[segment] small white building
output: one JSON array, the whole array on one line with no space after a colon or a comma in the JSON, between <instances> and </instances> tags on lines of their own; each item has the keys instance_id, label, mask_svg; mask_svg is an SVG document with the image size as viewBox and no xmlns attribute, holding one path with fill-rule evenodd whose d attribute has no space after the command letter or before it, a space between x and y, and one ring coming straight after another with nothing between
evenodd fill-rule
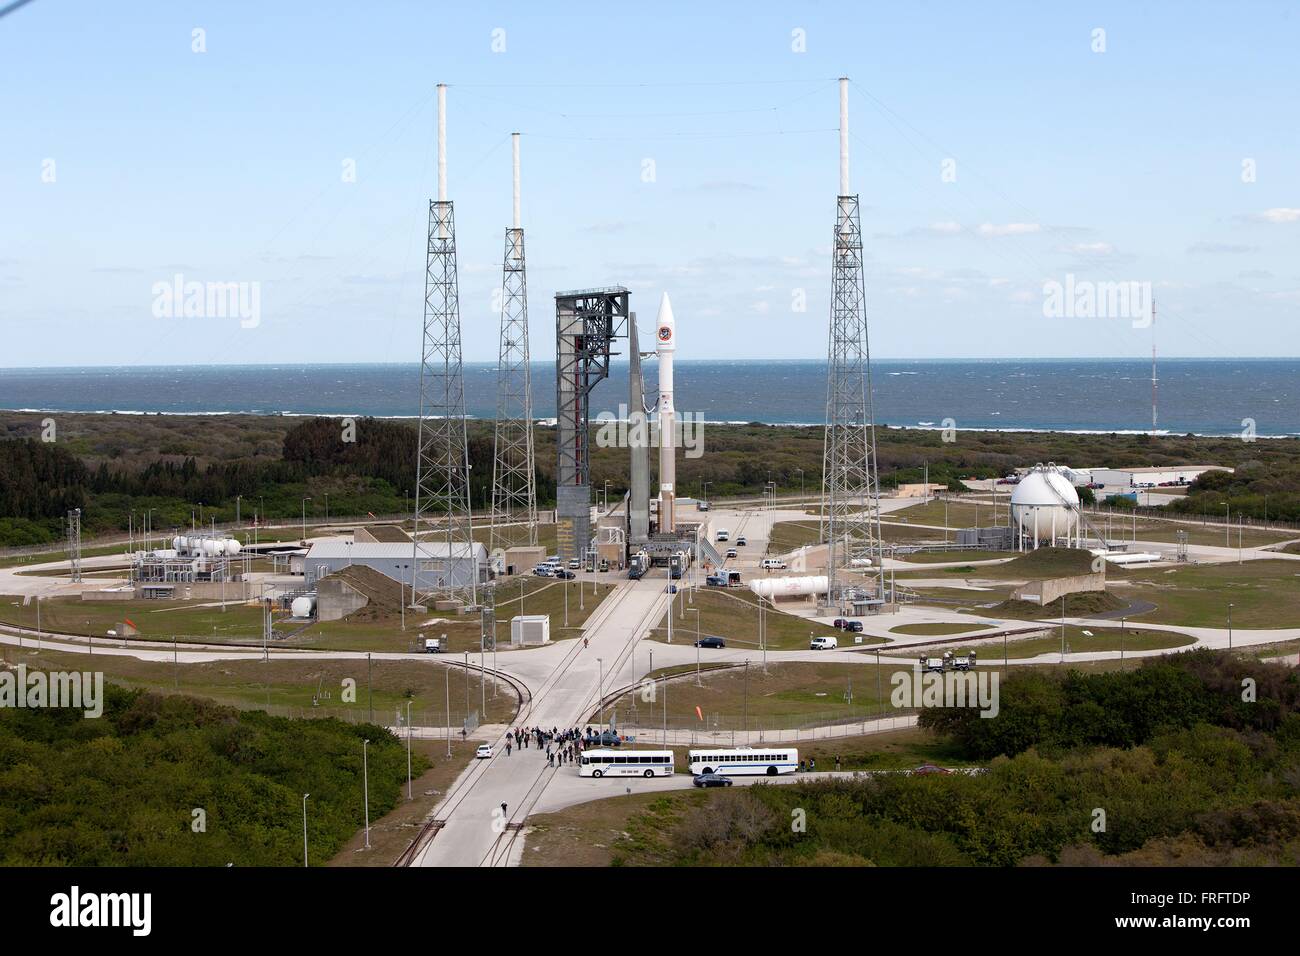
<instances>
[{"instance_id":1,"label":"small white building","mask_svg":"<svg viewBox=\"0 0 1300 956\"><path fill-rule=\"evenodd\" d=\"M1178 466L1138 467L1130 468L1095 468L1091 470L1092 480L1108 486L1117 486L1127 488L1156 487L1173 484L1188 484L1205 472L1215 470L1230 472L1234 469L1215 465L1184 465Z\"/></svg>"},{"instance_id":2,"label":"small white building","mask_svg":"<svg viewBox=\"0 0 1300 956\"><path fill-rule=\"evenodd\" d=\"M548 615L521 615L511 618L511 645L535 645L549 643L550 639L550 619Z\"/></svg>"}]
</instances>

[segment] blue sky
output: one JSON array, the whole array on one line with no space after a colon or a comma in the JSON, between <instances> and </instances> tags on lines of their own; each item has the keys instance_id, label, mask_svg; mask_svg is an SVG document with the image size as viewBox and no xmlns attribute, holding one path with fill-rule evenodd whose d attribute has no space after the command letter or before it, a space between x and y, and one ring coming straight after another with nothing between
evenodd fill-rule
<instances>
[{"instance_id":1,"label":"blue sky","mask_svg":"<svg viewBox=\"0 0 1300 956\"><path fill-rule=\"evenodd\" d=\"M1045 318L1045 281L1150 281L1160 308L1156 336L1164 355L1300 355L1300 55L1300 5L1283 2L957 3L360 3L37 0L0 19L0 366L418 361L427 201L434 189L434 84L449 83L449 185L457 216L465 358L494 359L498 324L493 305L510 206L510 132L520 130L534 358L550 357L555 291L625 283L646 326L663 289L673 296L683 358L824 357L837 174L837 75L851 76L852 188L862 199L872 353L879 357L1138 356L1150 353L1151 332L1123 319ZM179 273L188 281L259 283L259 320L154 317L154 285ZM956 182L943 180L944 160L955 159ZM344 182L345 161L355 161L356 182Z\"/></svg>"}]
</instances>

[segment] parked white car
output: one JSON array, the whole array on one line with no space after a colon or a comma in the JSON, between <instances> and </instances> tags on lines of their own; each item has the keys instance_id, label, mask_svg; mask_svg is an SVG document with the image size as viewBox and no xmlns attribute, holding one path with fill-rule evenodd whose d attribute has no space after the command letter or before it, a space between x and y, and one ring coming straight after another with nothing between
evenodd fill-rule
<instances>
[{"instance_id":1,"label":"parked white car","mask_svg":"<svg viewBox=\"0 0 1300 956\"><path fill-rule=\"evenodd\" d=\"M476 753L476 759L489 759L493 757L493 750L490 744L483 744L478 746Z\"/></svg>"}]
</instances>

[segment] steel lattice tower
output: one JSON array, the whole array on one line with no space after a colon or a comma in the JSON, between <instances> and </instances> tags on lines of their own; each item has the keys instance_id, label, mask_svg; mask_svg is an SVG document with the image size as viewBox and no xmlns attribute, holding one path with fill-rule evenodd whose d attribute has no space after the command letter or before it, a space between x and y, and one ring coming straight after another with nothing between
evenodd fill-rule
<instances>
[{"instance_id":1,"label":"steel lattice tower","mask_svg":"<svg viewBox=\"0 0 1300 956\"><path fill-rule=\"evenodd\" d=\"M879 491L863 268L859 200L848 192L847 79L840 79L841 126L840 187L833 247L833 280L828 353L828 374L821 525L828 548L829 603L846 611L857 591L870 600L886 598L879 519Z\"/></svg>"},{"instance_id":2,"label":"steel lattice tower","mask_svg":"<svg viewBox=\"0 0 1300 956\"><path fill-rule=\"evenodd\" d=\"M519 202L519 133L512 135L514 180L514 226L506 230L498 365L490 539L490 550L523 545L535 546L537 542L537 515L534 467L533 421L527 307L524 232L520 225Z\"/></svg>"},{"instance_id":3,"label":"steel lattice tower","mask_svg":"<svg viewBox=\"0 0 1300 956\"><path fill-rule=\"evenodd\" d=\"M75 509L67 512L67 547L70 565L71 581L75 583L82 583L82 546L81 523L81 509Z\"/></svg>"},{"instance_id":4,"label":"steel lattice tower","mask_svg":"<svg viewBox=\"0 0 1300 956\"><path fill-rule=\"evenodd\" d=\"M445 116L445 85L438 86L438 200L430 201L420 388L413 559L411 587L415 604L434 598L453 598L477 605L478 569L474 557L469 476L470 471L466 422L453 203L446 200ZM433 553L425 553L420 545L440 545ZM463 570L461 579L451 576L456 566ZM465 562L474 570L464 579Z\"/></svg>"}]
</instances>

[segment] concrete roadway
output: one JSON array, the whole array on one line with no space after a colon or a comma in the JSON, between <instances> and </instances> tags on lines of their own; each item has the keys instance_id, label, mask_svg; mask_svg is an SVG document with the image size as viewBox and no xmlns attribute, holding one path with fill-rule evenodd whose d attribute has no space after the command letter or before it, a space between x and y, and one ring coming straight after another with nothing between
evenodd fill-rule
<instances>
[{"instance_id":1,"label":"concrete roadway","mask_svg":"<svg viewBox=\"0 0 1300 956\"><path fill-rule=\"evenodd\" d=\"M662 578L647 578L621 586L588 623L585 634L589 647L581 641L571 641L558 661L544 660L532 653L518 663L532 671L533 698L518 720L519 725L562 729L578 726L599 700L602 677L605 689L630 683L636 675L631 655L638 639L667 611L666 581ZM548 766L531 747L507 758L503 754L489 761L477 761L460 778L434 813L446 823L415 861L418 866L474 866L501 862L493 852L514 833L504 830L503 823L524 820L553 778L562 773ZM504 746L503 734L490 742L498 750ZM500 812L503 802L507 808L504 818ZM549 674L538 673L550 665Z\"/></svg>"},{"instance_id":2,"label":"concrete roadway","mask_svg":"<svg viewBox=\"0 0 1300 956\"><path fill-rule=\"evenodd\" d=\"M648 654L635 652L638 641L661 619L667 608L666 578L660 574L634 582L624 581L589 620L584 631L589 647L580 640L558 642L548 647L499 654L499 670L524 683L532 693L531 702L517 720L520 725L564 728L578 725L597 705L601 693L628 686L648 670ZM445 824L416 860L417 866L506 865L518 855L518 826L533 811L555 809L607 795L616 784L578 777L575 770L547 768L541 756L531 749L470 765L434 812ZM721 509L709 513L711 537L718 526L746 536L750 542L741 552L740 566L756 566L771 532L768 512ZM0 593L58 596L82 589L58 578L16 574L18 568L0 568ZM834 652L768 651L769 662L797 661L875 663L875 648L847 646ZM186 662L262 658L261 648L191 645L175 651L177 661ZM133 642L127 647L97 638L94 653L166 661L173 659L173 647L164 643ZM905 609L871 629L885 632L901 623L943 621L980 622L942 609ZM654 645L656 667L687 664L697 659L689 638L680 643ZM1234 630L1234 647L1295 639L1300 629ZM894 634L883 662L912 665L909 646L934 642L934 636L909 638ZM1203 646L1227 647L1227 630L1142 624L1143 628L1176 630L1191 635ZM272 648L272 655L319 659L365 658L364 652L314 651ZM706 661L736 663L761 659L757 649L730 648L707 652ZM44 637L43 647L85 653L85 640ZM34 639L0 626L0 643L32 645ZM673 788L691 785L683 775L658 781L637 781L635 785ZM778 509L770 514L771 522L811 517L801 511ZM1068 655L1070 661L1118 658L1117 651ZM1231 560L1236 549L1202 547L1206 557ZM432 659L420 654L377 653L374 659ZM989 621L988 628L1034 626L1028 621ZM108 556L85 559L86 569L122 560ZM1058 661L1059 653L1010 662L1027 664ZM884 510L892 511L919 503L915 500L886 501ZM504 728L487 728L497 749L504 741ZM1093 619L1071 619L1069 623L1095 628L1106 626ZM1261 549L1245 549L1244 557L1282 557L1276 553L1258 554ZM507 804L506 820L517 829L504 829L499 805ZM953 635L952 641L967 641L979 634ZM60 564L21 566L24 572ZM1125 656L1148 656L1169 651L1146 651Z\"/></svg>"}]
</instances>

